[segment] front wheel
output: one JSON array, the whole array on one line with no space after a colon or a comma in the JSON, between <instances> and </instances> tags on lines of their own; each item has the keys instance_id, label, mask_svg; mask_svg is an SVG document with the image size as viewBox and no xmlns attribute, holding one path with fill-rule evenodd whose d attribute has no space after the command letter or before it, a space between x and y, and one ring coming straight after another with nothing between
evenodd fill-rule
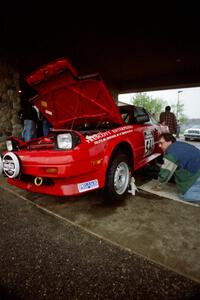
<instances>
[{"instance_id":1,"label":"front wheel","mask_svg":"<svg viewBox=\"0 0 200 300\"><path fill-rule=\"evenodd\" d=\"M130 161L127 155L122 153L116 155L114 159L110 162L107 173L105 191L106 200L110 202L111 203L116 203L120 202L125 198L127 190L129 186L131 174L130 167Z\"/></svg>"}]
</instances>

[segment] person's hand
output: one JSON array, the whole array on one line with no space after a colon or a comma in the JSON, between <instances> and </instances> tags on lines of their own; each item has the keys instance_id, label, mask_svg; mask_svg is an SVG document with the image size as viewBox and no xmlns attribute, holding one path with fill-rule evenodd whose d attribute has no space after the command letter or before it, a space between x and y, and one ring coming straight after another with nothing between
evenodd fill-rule
<instances>
[{"instance_id":1,"label":"person's hand","mask_svg":"<svg viewBox=\"0 0 200 300\"><path fill-rule=\"evenodd\" d=\"M159 181L156 181L152 187L152 190L159 191L163 189L163 184L159 183Z\"/></svg>"}]
</instances>

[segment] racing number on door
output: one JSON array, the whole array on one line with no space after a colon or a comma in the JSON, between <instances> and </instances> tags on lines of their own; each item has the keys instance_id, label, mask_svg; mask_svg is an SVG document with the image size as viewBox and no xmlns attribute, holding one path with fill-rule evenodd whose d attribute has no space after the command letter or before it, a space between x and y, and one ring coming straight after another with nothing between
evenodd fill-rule
<instances>
[{"instance_id":1,"label":"racing number on door","mask_svg":"<svg viewBox=\"0 0 200 300\"><path fill-rule=\"evenodd\" d=\"M144 140L145 144L144 142L145 150L144 148L145 152L144 154L147 155L151 154L153 152L154 148L154 141L153 132L151 131L145 131L144 133L145 137L144 135L145 139Z\"/></svg>"}]
</instances>

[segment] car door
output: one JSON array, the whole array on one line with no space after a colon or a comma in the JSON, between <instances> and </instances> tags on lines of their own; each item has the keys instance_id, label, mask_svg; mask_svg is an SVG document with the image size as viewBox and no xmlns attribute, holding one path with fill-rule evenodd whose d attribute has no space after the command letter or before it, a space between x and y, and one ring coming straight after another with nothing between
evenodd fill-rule
<instances>
[{"instance_id":1,"label":"car door","mask_svg":"<svg viewBox=\"0 0 200 300\"><path fill-rule=\"evenodd\" d=\"M150 120L149 116L145 109L141 107L134 107L132 117L131 123L133 124L133 129L132 142L134 146L134 154L135 168L139 168L142 165L148 160L147 158L154 152L155 144L155 138L157 129L156 128L152 123Z\"/></svg>"}]
</instances>

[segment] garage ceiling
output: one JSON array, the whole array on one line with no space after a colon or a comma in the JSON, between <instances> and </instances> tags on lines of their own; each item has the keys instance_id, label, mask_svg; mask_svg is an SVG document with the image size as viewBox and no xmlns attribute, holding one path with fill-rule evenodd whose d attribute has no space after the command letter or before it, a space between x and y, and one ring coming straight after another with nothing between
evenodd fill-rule
<instances>
[{"instance_id":1,"label":"garage ceiling","mask_svg":"<svg viewBox=\"0 0 200 300\"><path fill-rule=\"evenodd\" d=\"M181 14L172 16L159 14L157 16L136 14L126 15L119 14L107 15L87 15L83 14L67 15L60 11L56 14L49 13L35 15L31 13L18 16L12 14L4 16L2 36L3 42L2 55L6 55L9 60L16 63L22 75L25 75L40 65L62 56L67 56L78 70L80 75L99 72L109 86L119 92L131 92L135 91L185 87L200 86L200 44L199 40L200 32L199 20L195 16L190 20Z\"/></svg>"}]
</instances>

